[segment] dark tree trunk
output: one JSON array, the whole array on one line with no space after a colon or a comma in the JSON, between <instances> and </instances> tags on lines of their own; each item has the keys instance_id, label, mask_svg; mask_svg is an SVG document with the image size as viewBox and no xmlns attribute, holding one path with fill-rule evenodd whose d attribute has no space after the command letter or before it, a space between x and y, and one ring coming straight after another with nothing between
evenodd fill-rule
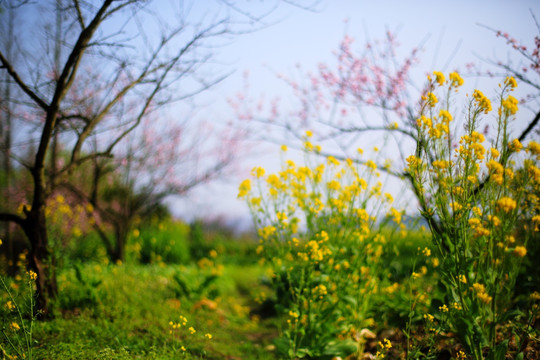
<instances>
[{"instance_id":1,"label":"dark tree trunk","mask_svg":"<svg viewBox=\"0 0 540 360\"><path fill-rule=\"evenodd\" d=\"M125 224L119 224L115 226L115 248L114 252L110 256L110 260L115 263L120 262L125 262L125 248L127 243L128 233L130 227Z\"/></svg>"},{"instance_id":2,"label":"dark tree trunk","mask_svg":"<svg viewBox=\"0 0 540 360\"><path fill-rule=\"evenodd\" d=\"M50 300L56 298L58 291L56 273L53 265L50 251L48 247L48 241L45 216L43 207L26 211L26 218L22 224L22 227L30 243L29 266L37 275L36 285L37 287L37 309L46 317L50 312Z\"/></svg>"}]
</instances>

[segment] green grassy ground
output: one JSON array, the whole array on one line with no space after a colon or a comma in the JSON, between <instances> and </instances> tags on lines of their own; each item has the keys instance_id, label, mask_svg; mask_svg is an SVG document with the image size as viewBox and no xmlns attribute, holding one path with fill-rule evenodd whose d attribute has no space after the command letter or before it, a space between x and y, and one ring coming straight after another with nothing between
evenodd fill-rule
<instances>
[{"instance_id":1,"label":"green grassy ground","mask_svg":"<svg viewBox=\"0 0 540 360\"><path fill-rule=\"evenodd\" d=\"M256 242L235 240L221 236L201 239L195 244L184 235L167 228L165 237L160 229L150 229L131 241L126 264L108 264L104 255L99 253L99 243L85 239L58 272L59 296L53 305L53 314L49 319L33 323L33 359L46 359L280 359L273 342L278 336L279 319L269 315L262 305L265 299L273 297L272 290L264 285L265 269L258 264L259 256L255 254ZM396 282L404 283L410 274L417 248L429 245L429 238L412 236L392 245L385 262ZM388 296L374 315L379 325L388 328L402 326L409 310L404 286L395 293ZM167 264L161 260L176 250L180 254L191 248L201 253L191 251L181 264ZM181 248L167 247L175 242ZM143 259L153 259L152 263L145 263ZM81 262L84 258L93 260Z\"/></svg>"},{"instance_id":2,"label":"green grassy ground","mask_svg":"<svg viewBox=\"0 0 540 360\"><path fill-rule=\"evenodd\" d=\"M67 270L60 274L61 298L61 309L52 320L36 322L34 329L35 347L34 357L41 359L209 359L275 359L272 349L271 340L277 333L271 322L260 321L256 316L250 316L250 311L255 305L252 295L258 291L264 291L258 281L261 271L257 266L239 266L229 265L223 269L223 273L214 283L214 294L218 295L211 301L204 295L193 294L190 299L185 297L178 299L175 294L175 282L172 278L179 266L136 265L106 266L95 264L86 264L81 269L86 278L82 281L102 282L94 287L77 280L75 270ZM170 325L171 321L178 323L181 315L188 319L186 326L175 329ZM188 327L193 327L196 332L192 335ZM194 269L184 268L184 273ZM211 334L211 339L204 335Z\"/></svg>"}]
</instances>

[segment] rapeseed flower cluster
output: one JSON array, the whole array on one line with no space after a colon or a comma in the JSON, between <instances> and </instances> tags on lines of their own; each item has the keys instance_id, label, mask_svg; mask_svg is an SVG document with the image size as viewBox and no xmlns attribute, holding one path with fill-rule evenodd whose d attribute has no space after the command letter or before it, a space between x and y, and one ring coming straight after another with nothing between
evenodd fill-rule
<instances>
[{"instance_id":1,"label":"rapeseed flower cluster","mask_svg":"<svg viewBox=\"0 0 540 360\"><path fill-rule=\"evenodd\" d=\"M500 87L495 137L489 140L479 131L484 115L492 112L492 101L479 90L474 91L469 101L464 127L452 126L453 117L450 112L451 96L464 83L457 73L450 73L448 82L441 73L435 72L435 79L428 78L429 91L422 104L421 113L416 123L419 148L415 154L408 157L406 170L411 177L413 185L418 196L423 216L429 221L436 250L434 254L440 262L442 280L456 301L448 307L442 308L450 328L456 330L463 321L481 330L484 341L478 341L477 334L462 332L462 344L477 344L468 349L475 359L482 359L482 346L495 346L495 329L510 301L521 261L527 254L527 242L539 228L534 220L540 209L538 194L540 190L540 171L538 167L540 145L532 140L526 145L511 137L508 125L518 110L518 101L508 93L517 87L516 80L509 76ZM434 99L441 92L447 92L439 97L445 101L435 102L430 99L430 93ZM459 133L459 128L464 128L464 133Z\"/></svg>"},{"instance_id":2,"label":"rapeseed flower cluster","mask_svg":"<svg viewBox=\"0 0 540 360\"><path fill-rule=\"evenodd\" d=\"M379 233L380 227L391 224L397 228L401 223L403 212L391 206L394 199L390 194L383 193L381 183L376 181L378 174L377 167L373 161L365 161L362 166L357 160L320 156L320 146L312 142L312 133L307 132L304 138L304 149L306 153L306 165L297 165L293 160L285 160L280 171L274 174L266 174L262 168L257 167L252 170L252 179L244 180L239 187L238 197L246 201L257 225L260 244L257 250L268 267L276 295L281 301L287 323L281 334L290 345L289 356L299 356L305 348L314 356L321 355L328 344L342 336L343 330L365 328L373 296L383 291L388 294L396 289L384 274L380 259L390 239ZM384 209L381 213L371 213L367 207ZM286 155L287 148L283 145L282 152ZM382 215L381 221L376 220Z\"/></svg>"}]
</instances>

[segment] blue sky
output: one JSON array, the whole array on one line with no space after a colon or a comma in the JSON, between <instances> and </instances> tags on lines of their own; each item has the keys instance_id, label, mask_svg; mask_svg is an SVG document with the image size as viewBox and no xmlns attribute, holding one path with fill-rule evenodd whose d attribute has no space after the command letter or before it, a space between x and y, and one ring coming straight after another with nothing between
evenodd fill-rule
<instances>
[{"instance_id":1,"label":"blue sky","mask_svg":"<svg viewBox=\"0 0 540 360\"><path fill-rule=\"evenodd\" d=\"M531 14L531 9L540 19L540 1L526 0L507 1L495 0L467 1L463 0L445 1L404 0L370 1L321 0L315 11L311 12L288 6L280 6L269 20L275 24L256 32L242 36L221 50L220 59L235 72L208 95L214 105L206 110L202 110L202 116L228 115L225 99L242 88L242 72L249 69L253 94L263 93L271 97L283 91L284 84L276 78L275 73L291 75L296 73L295 64L300 63L304 69L315 69L320 62L331 61L333 53L345 33L355 38L356 46L361 47L367 38L371 39L382 38L387 29L397 33L401 48L405 51L417 46L424 40L421 61L415 74L421 83L426 72L436 70L450 71L459 68L472 61L487 68L480 58L503 60L514 54L501 38L480 25L505 31L523 43L531 45L535 35L540 35ZM248 176L250 167L261 164L275 168L279 150L266 144L255 144L254 149L264 149L268 156L248 158L243 164L244 171L234 178L218 182L197 190L190 196L174 203L174 213L185 217L208 216L248 217L247 208L236 199L237 185L241 179Z\"/></svg>"}]
</instances>

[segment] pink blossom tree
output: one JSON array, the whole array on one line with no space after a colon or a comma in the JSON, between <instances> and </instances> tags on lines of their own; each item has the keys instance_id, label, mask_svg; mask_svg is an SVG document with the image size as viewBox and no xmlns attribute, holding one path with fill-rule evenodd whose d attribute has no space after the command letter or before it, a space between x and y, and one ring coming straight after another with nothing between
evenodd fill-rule
<instances>
[{"instance_id":1,"label":"pink blossom tree","mask_svg":"<svg viewBox=\"0 0 540 360\"><path fill-rule=\"evenodd\" d=\"M321 63L315 71L306 71L298 64L299 80L278 75L288 86L293 96L289 97L276 97L270 100L263 98L258 99L248 96L249 90L240 92L230 99L230 105L238 118L250 123L261 124L266 128L262 139L275 143L282 143L284 135L275 129L283 130L290 145L301 148L306 129L312 131L315 140L323 144L321 154L334 156L339 159L357 158L357 151L371 150L365 147L376 147L377 169L397 178L408 178L405 157L419 145L416 129L421 97L427 94L427 89L414 83L411 72L419 62L419 48L402 50L396 36L388 31L384 39L373 41L355 47L355 40L347 34L333 53L335 59L330 63ZM525 63L518 65L500 62L493 62L502 72L490 74L503 77L510 75L530 86L531 92L521 103L533 106L538 97L539 48L540 40L535 36L535 48L529 49L502 32L496 32L497 36L501 36L521 55ZM535 115L518 137L520 141L529 135L540 119L540 113L537 108L531 109Z\"/></svg>"},{"instance_id":2,"label":"pink blossom tree","mask_svg":"<svg viewBox=\"0 0 540 360\"><path fill-rule=\"evenodd\" d=\"M412 101L422 90L416 90L411 95L410 71L418 61L418 49L412 49L403 57L398 56L399 44L394 34L387 31L385 38L367 43L357 51L353 49L355 43L353 38L347 35L343 39L334 55L334 62L330 64L320 64L315 72L304 71L299 67L301 81L295 81L284 76L280 76L289 86L293 94L292 110L283 111L284 107L291 105L291 99L276 98L270 101L249 99L244 93L239 93L230 103L238 118L256 123L261 123L269 129L282 128L293 138L301 140L306 130L314 131L316 140L328 145L323 147L322 154L344 159L357 150L361 134L375 133L386 134L392 148L403 149L415 144L416 138L414 127L416 122L416 104ZM403 168L379 164L381 169L396 176L401 176ZM278 138L271 141L282 142Z\"/></svg>"}]
</instances>

